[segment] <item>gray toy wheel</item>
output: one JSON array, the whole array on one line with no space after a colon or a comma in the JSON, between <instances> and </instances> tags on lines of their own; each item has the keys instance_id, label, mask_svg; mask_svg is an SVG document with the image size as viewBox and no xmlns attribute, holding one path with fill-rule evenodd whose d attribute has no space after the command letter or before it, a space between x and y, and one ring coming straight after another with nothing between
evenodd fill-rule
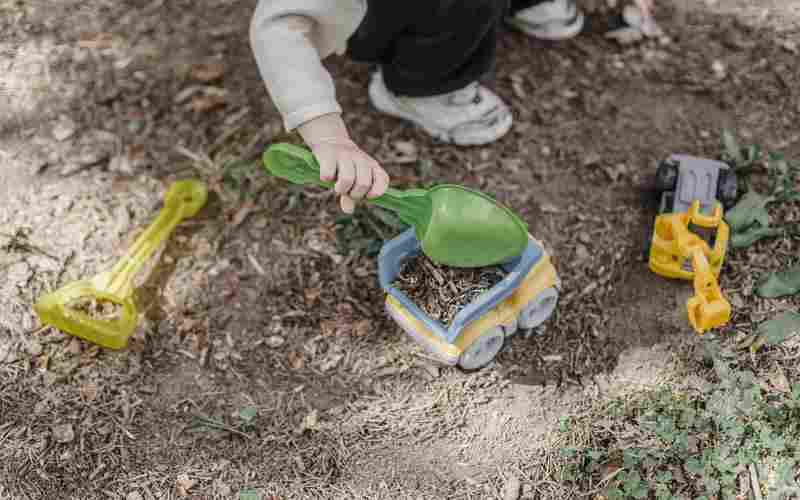
<instances>
[{"instance_id":1,"label":"gray toy wheel","mask_svg":"<svg viewBox=\"0 0 800 500\"><path fill-rule=\"evenodd\" d=\"M676 188L678 176L678 165L672 161L666 160L660 163L657 167L655 185L657 190L662 192L665 191L671 191Z\"/></svg>"},{"instance_id":2,"label":"gray toy wheel","mask_svg":"<svg viewBox=\"0 0 800 500\"><path fill-rule=\"evenodd\" d=\"M493 360L503 347L505 338L505 334L502 327L496 326L484 332L470 345L466 349L459 358L458 365L465 370L475 370L483 367Z\"/></svg>"},{"instance_id":3,"label":"gray toy wheel","mask_svg":"<svg viewBox=\"0 0 800 500\"><path fill-rule=\"evenodd\" d=\"M544 290L526 305L520 313L518 321L519 327L523 329L529 329L537 327L546 321L552 314L556 306L558 298L558 291L553 287Z\"/></svg>"},{"instance_id":4,"label":"gray toy wheel","mask_svg":"<svg viewBox=\"0 0 800 500\"><path fill-rule=\"evenodd\" d=\"M717 191L717 197L725 209L729 209L733 207L737 201L738 189L738 182L736 174L733 170L720 170L719 175Z\"/></svg>"}]
</instances>

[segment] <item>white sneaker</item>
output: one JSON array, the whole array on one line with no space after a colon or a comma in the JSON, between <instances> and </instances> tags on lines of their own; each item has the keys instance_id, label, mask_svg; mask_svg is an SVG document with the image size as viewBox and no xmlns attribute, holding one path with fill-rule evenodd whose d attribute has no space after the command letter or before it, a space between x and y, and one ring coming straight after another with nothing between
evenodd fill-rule
<instances>
[{"instance_id":1,"label":"white sneaker","mask_svg":"<svg viewBox=\"0 0 800 500\"><path fill-rule=\"evenodd\" d=\"M548 0L519 11L506 20L509 24L530 36L537 38L549 40L562 40L571 38L577 35L582 31L585 20L584 14L577 7L574 0Z\"/></svg>"},{"instance_id":2,"label":"white sneaker","mask_svg":"<svg viewBox=\"0 0 800 500\"><path fill-rule=\"evenodd\" d=\"M496 94L475 82L460 90L447 94L424 98L396 96L387 89L380 71L376 71L372 76L369 88L369 95L372 105L383 113L410 121L421 127L430 135L442 141L464 146L483 145L496 141L506 134L512 126L513 119L510 109Z\"/></svg>"}]
</instances>

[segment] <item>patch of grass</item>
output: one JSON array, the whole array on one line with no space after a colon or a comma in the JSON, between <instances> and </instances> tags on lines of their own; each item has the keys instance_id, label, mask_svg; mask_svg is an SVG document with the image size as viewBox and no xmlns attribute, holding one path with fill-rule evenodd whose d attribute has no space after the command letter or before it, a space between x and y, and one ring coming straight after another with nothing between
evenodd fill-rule
<instances>
[{"instance_id":1,"label":"patch of grass","mask_svg":"<svg viewBox=\"0 0 800 500\"><path fill-rule=\"evenodd\" d=\"M620 396L600 404L582 416L562 421L558 433L564 462L560 472L561 480L576 488L601 492L610 500L650 498L660 500L677 498L716 499L733 499L742 493L742 485L753 485L753 475L768 499L790 498L800 492L797 475L800 470L800 384L793 385L789 392L769 391L753 372L739 367L728 351L715 340L708 340L705 346L713 367L712 382L703 390L678 390L670 385Z\"/></svg>"},{"instance_id":2,"label":"patch of grass","mask_svg":"<svg viewBox=\"0 0 800 500\"><path fill-rule=\"evenodd\" d=\"M358 205L353 215L344 214L336 218L336 233L339 251L343 255L348 255L352 253L373 257L378 254L384 242L398 235L408 227L393 214L378 207L369 207Z\"/></svg>"},{"instance_id":3,"label":"patch of grass","mask_svg":"<svg viewBox=\"0 0 800 500\"><path fill-rule=\"evenodd\" d=\"M796 352L788 340L794 333L794 327L764 322L752 335L775 339L766 350L751 349L749 354L738 353L733 340L703 339L704 363L699 366L682 366L683 375L693 374L703 379L702 387L676 382L662 385L655 389L632 391L601 402L580 415L562 420L552 445L561 455L554 477L573 491L584 491L583 496L607 499L668 499L687 498L709 500L749 498L779 499L798 498L800 490L800 378L790 379L796 372L794 357L779 356L786 351ZM721 158L734 167L747 194L726 216L731 227L733 248L751 247L758 240L790 233L785 223L771 223L767 205L773 202L787 205L800 200L796 186L800 172L800 166L775 153L763 154L758 146L741 147L731 132L723 133L724 151ZM768 365L779 369L771 373L759 368Z\"/></svg>"},{"instance_id":4,"label":"patch of grass","mask_svg":"<svg viewBox=\"0 0 800 500\"><path fill-rule=\"evenodd\" d=\"M761 239L780 236L787 232L797 233L797 227L784 224L773 225L767 206L774 203L788 203L800 201L800 191L796 188L800 175L800 163L787 160L782 153L770 152L763 154L760 147L756 145L745 147L740 146L732 132L725 130L723 134L724 151L722 157L739 175L739 181L746 191L735 207L726 212L725 217L731 229L731 245L734 250L750 246ZM753 185L754 170L757 165L763 165L766 176L766 185L759 190Z\"/></svg>"}]
</instances>

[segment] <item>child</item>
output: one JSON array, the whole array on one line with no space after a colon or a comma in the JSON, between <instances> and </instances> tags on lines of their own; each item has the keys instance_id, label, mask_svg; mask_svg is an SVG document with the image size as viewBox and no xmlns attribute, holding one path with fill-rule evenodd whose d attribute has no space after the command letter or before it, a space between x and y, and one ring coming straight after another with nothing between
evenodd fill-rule
<instances>
[{"instance_id":1,"label":"child","mask_svg":"<svg viewBox=\"0 0 800 500\"><path fill-rule=\"evenodd\" d=\"M251 41L256 61L270 96L281 114L287 131L297 131L319 160L322 180L335 181L335 192L340 195L343 212L352 213L355 200L382 195L388 186L388 175L378 163L353 142L340 115L333 80L320 61L332 53L346 54L355 60L379 65L379 70L372 76L368 93L372 105L381 112L413 122L437 139L460 145L483 145L497 140L508 132L512 124L512 114L502 99L477 81L493 66L498 31L503 20L530 36L553 40L570 38L581 31L585 19L572 0L259 0L251 25ZM654 0L635 0L646 16Z\"/></svg>"}]
</instances>

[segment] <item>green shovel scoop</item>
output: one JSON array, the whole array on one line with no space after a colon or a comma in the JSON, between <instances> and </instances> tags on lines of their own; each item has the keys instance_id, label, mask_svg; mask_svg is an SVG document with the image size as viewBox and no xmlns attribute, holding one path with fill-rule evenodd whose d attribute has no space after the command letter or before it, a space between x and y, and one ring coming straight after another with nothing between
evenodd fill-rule
<instances>
[{"instance_id":1,"label":"green shovel scoop","mask_svg":"<svg viewBox=\"0 0 800 500\"><path fill-rule=\"evenodd\" d=\"M433 261L448 266L465 268L490 266L508 261L522 253L529 243L526 224L511 211L482 193L456 185L442 184L429 189L412 189L404 191L389 188L382 196L365 201L393 212L404 222L414 227L423 252ZM263 157L266 169L272 174L295 184L314 185L333 187L334 183L320 180L320 167L314 155L308 149L280 142L269 147Z\"/></svg>"}]
</instances>

